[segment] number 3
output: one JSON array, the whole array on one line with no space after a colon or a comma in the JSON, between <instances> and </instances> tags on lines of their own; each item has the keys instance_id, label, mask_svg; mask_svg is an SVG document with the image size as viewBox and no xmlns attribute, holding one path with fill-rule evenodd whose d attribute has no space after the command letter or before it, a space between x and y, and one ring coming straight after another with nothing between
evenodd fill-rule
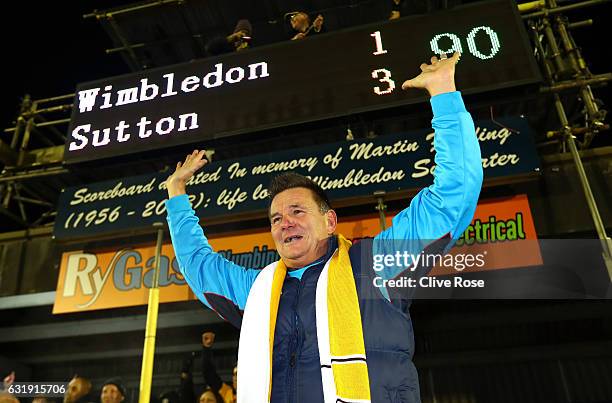
<instances>
[{"instance_id":1,"label":"number 3","mask_svg":"<svg viewBox=\"0 0 612 403\"><path fill-rule=\"evenodd\" d=\"M386 69L377 69L372 72L372 78L378 79L382 83L387 83L388 85L387 89L381 90L380 86L375 86L373 90L375 94L379 95L383 95L391 93L395 88L395 82L391 78L391 72ZM380 76L382 73L382 79Z\"/></svg>"}]
</instances>

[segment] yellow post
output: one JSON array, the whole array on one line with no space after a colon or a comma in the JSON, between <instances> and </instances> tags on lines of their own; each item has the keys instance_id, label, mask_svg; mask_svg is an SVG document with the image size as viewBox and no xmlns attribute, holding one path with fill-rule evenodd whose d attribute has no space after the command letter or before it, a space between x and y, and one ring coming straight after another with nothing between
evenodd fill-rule
<instances>
[{"instance_id":1,"label":"yellow post","mask_svg":"<svg viewBox=\"0 0 612 403\"><path fill-rule=\"evenodd\" d=\"M377 199L377 205L375 208L379 213L379 219L381 230L382 231L386 230L387 229L385 212L387 207L384 203L384 198L385 192L383 191L376 191L375 190L374 195Z\"/></svg>"},{"instance_id":2,"label":"yellow post","mask_svg":"<svg viewBox=\"0 0 612 403\"><path fill-rule=\"evenodd\" d=\"M543 0L536 0L538 1L533 1L525 3L518 4L518 6L519 12L523 13L541 9L545 7L545 1Z\"/></svg>"},{"instance_id":3,"label":"yellow post","mask_svg":"<svg viewBox=\"0 0 612 403\"><path fill-rule=\"evenodd\" d=\"M142 363L139 396L139 403L149 403L150 399L155 348L155 341L157 324L159 301L159 270L163 231L163 224L159 223L153 225L157 230L157 239L155 259L153 284L149 291L147 318Z\"/></svg>"}]
</instances>

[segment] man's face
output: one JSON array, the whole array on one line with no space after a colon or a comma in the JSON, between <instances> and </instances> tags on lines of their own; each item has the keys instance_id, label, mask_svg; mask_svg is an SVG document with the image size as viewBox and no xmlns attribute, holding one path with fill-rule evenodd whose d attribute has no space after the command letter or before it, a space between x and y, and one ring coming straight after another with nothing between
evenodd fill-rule
<instances>
[{"instance_id":1,"label":"man's face","mask_svg":"<svg viewBox=\"0 0 612 403\"><path fill-rule=\"evenodd\" d=\"M103 387L101 394L101 403L118 403L124 400L124 397L119 390L116 385L108 384Z\"/></svg>"},{"instance_id":2,"label":"man's face","mask_svg":"<svg viewBox=\"0 0 612 403\"><path fill-rule=\"evenodd\" d=\"M64 397L64 402L68 403L76 401L80 398L89 392L88 384L83 378L77 377L70 380L68 387Z\"/></svg>"},{"instance_id":3,"label":"man's face","mask_svg":"<svg viewBox=\"0 0 612 403\"><path fill-rule=\"evenodd\" d=\"M276 248L284 263L290 268L300 268L314 261L325 254L327 250L327 238L335 231L337 220L336 213L332 209L325 213L321 213L319 206L314 200L312 191L306 188L299 187L286 190L276 195L272 201L270 209L271 232Z\"/></svg>"},{"instance_id":4,"label":"man's face","mask_svg":"<svg viewBox=\"0 0 612 403\"><path fill-rule=\"evenodd\" d=\"M310 20L307 14L301 12L292 16L290 20L291 25L293 29L300 32L304 32L307 30L310 23Z\"/></svg>"}]
</instances>

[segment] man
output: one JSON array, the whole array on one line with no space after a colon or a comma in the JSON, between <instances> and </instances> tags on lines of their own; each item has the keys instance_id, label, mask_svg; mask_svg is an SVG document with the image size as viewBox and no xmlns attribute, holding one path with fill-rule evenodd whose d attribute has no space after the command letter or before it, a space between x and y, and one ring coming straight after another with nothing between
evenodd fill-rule
<instances>
[{"instance_id":1,"label":"man","mask_svg":"<svg viewBox=\"0 0 612 403\"><path fill-rule=\"evenodd\" d=\"M101 403L119 403L125 400L125 389L120 379L115 377L107 380L103 383L101 391L100 398Z\"/></svg>"},{"instance_id":2,"label":"man","mask_svg":"<svg viewBox=\"0 0 612 403\"><path fill-rule=\"evenodd\" d=\"M205 164L204 153L195 149L166 181L169 197L167 205L169 226L176 255L186 281L202 301L226 319L241 326L238 365L238 402L369 402L420 402L417 371L411 360L414 352L412 325L408 311L410 300L373 285L372 250L363 242L352 245L340 234L334 235L338 218L324 192L312 181L299 175L284 174L274 179L269 189L271 201L269 211L272 236L281 260L261 270L243 268L214 253L207 241L185 194L185 182ZM374 241L413 240L436 240L428 247L445 252L461 234L472 219L482 182L480 151L472 120L455 88L454 73L459 53L450 58L431 57L431 64L422 64L420 75L404 83L402 88L421 88L429 91L434 117L436 166L434 183L417 194L408 207L393 218L393 226L377 235ZM386 274L390 278L402 274L396 272ZM240 320L241 309L245 316Z\"/></svg>"},{"instance_id":3,"label":"man","mask_svg":"<svg viewBox=\"0 0 612 403\"><path fill-rule=\"evenodd\" d=\"M72 403L89 402L95 400L90 395L91 390L92 386L89 380L81 376L75 375L70 381L63 400L64 403Z\"/></svg>"},{"instance_id":4,"label":"man","mask_svg":"<svg viewBox=\"0 0 612 403\"><path fill-rule=\"evenodd\" d=\"M298 32L290 40L297 40L304 39L307 35L312 34L317 34L322 32L323 25L324 19L322 15L318 14L314 21L311 23L310 16L306 12L300 11L296 11L298 12L288 13L289 19L290 24L293 30Z\"/></svg>"},{"instance_id":5,"label":"man","mask_svg":"<svg viewBox=\"0 0 612 403\"><path fill-rule=\"evenodd\" d=\"M213 391L217 391L225 403L234 403L236 400L237 378L237 367L233 367L232 383L223 382L218 374L213 361L213 346L216 336L214 332L208 331L202 333L202 371L204 380L204 384L209 386Z\"/></svg>"},{"instance_id":6,"label":"man","mask_svg":"<svg viewBox=\"0 0 612 403\"><path fill-rule=\"evenodd\" d=\"M225 36L216 36L206 43L205 49L208 55L213 56L239 51L249 48L249 44L251 40L252 30L252 26L248 19L242 19L238 21L232 34Z\"/></svg>"}]
</instances>

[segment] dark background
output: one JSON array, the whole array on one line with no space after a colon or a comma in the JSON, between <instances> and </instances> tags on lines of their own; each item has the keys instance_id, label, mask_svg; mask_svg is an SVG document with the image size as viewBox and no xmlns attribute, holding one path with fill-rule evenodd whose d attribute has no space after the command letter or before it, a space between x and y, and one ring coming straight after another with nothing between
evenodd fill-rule
<instances>
[{"instance_id":1,"label":"dark background","mask_svg":"<svg viewBox=\"0 0 612 403\"><path fill-rule=\"evenodd\" d=\"M128 1L113 0L107 1L96 0L76 2L61 6L53 2L37 2L29 1L11 2L10 11L5 12L5 17L0 25L2 30L3 76L2 107L0 114L0 128L13 127L12 121L17 117L21 97L28 92L34 99L57 96L73 92L79 83L130 72L129 68L118 54L106 55L105 49L115 47L95 18L83 19L83 15L97 9L101 10L133 3ZM610 12L610 5L600 5L567 13L571 21L593 18L594 26L577 29L572 32L577 43L583 50L585 58L594 74L610 71L608 43L609 33L606 29ZM385 1L379 1L382 15L386 15L386 10L391 6ZM609 100L609 89L599 90L595 93ZM303 2L306 8L318 6L313 2ZM359 7L360 1L354 1L355 6ZM414 6L416 10L421 11L420 7ZM315 13L317 8L309 8ZM3 134L2 139L8 138Z\"/></svg>"}]
</instances>

